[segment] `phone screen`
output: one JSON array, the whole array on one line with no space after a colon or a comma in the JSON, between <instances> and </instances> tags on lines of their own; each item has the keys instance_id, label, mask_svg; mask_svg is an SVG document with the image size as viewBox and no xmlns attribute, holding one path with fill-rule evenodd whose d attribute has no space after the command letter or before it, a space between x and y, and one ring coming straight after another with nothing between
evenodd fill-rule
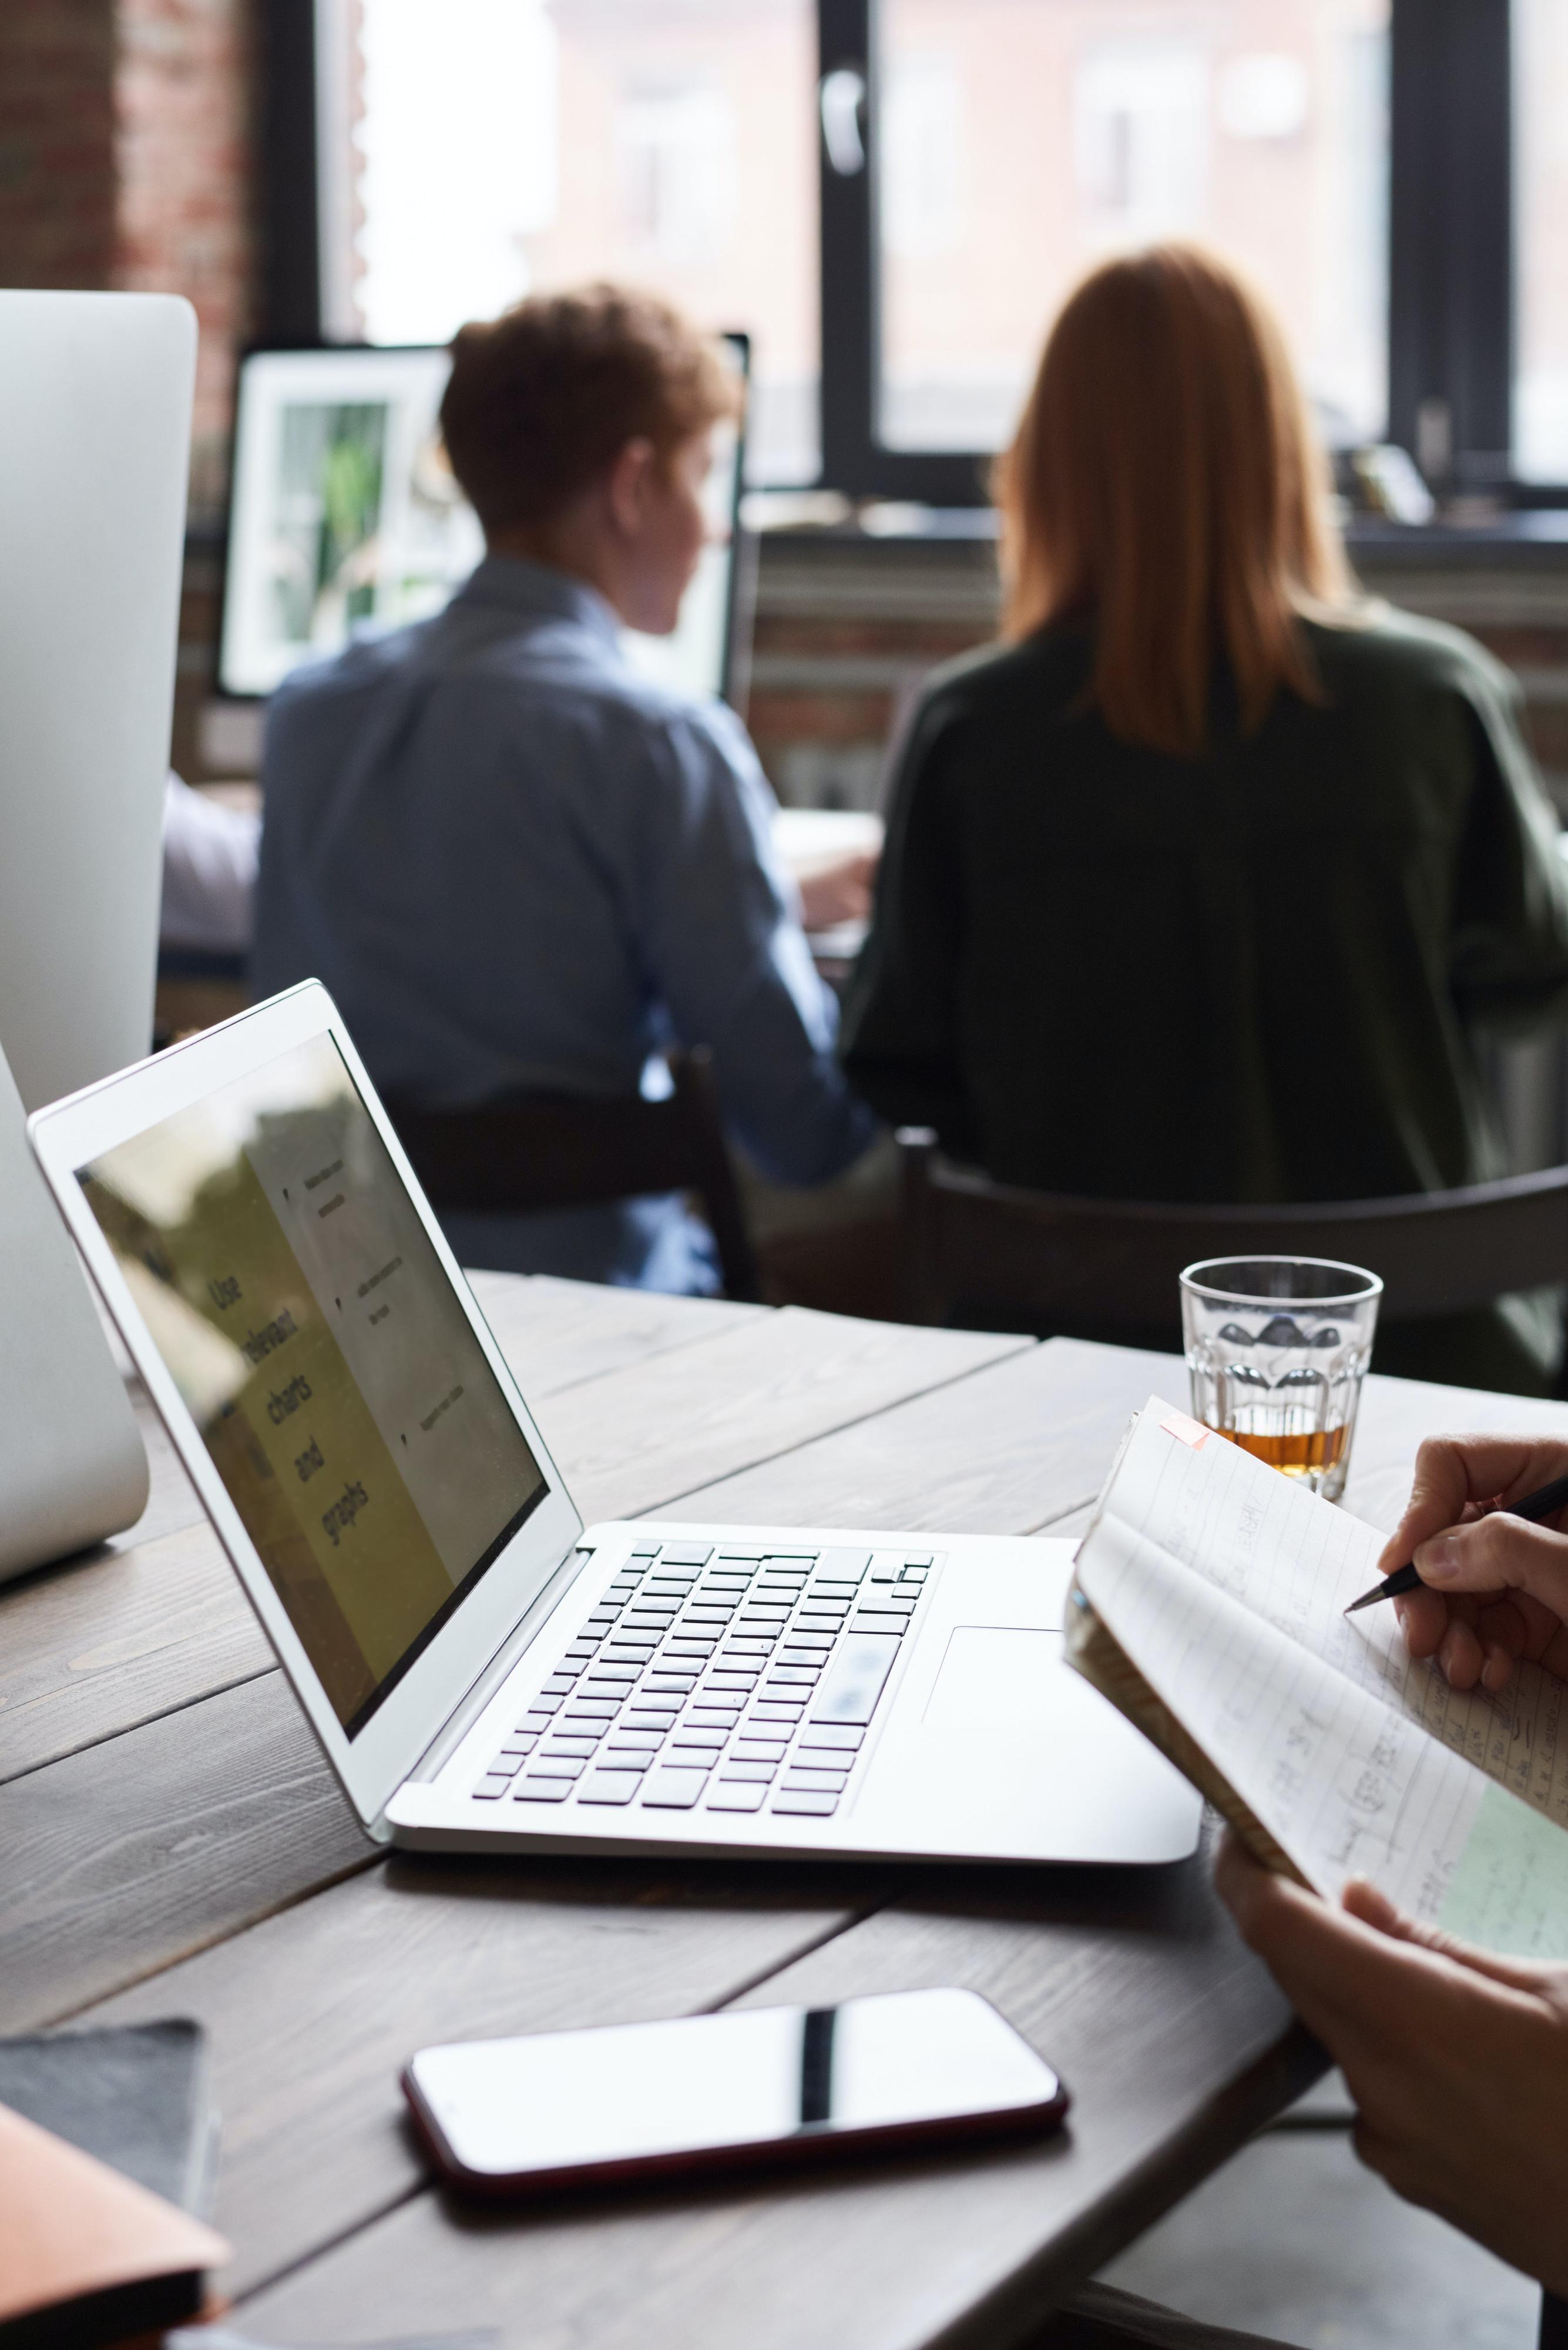
<instances>
[{"instance_id":1,"label":"phone screen","mask_svg":"<svg viewBox=\"0 0 1568 2350\"><path fill-rule=\"evenodd\" d=\"M475 2186L526 2188L589 2176L692 2167L721 2154L731 2160L805 2151L813 2141L1046 2126L1061 2117L1067 2100L1056 2075L988 2002L971 1991L946 1989L857 1999L826 2009L784 2008L427 2048L413 2058L403 2077L411 2106L444 2168Z\"/></svg>"}]
</instances>

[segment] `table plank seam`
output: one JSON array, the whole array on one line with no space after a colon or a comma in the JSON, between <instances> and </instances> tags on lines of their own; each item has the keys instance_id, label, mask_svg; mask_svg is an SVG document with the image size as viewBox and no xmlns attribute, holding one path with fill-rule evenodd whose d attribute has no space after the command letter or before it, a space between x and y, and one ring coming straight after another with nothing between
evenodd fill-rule
<instances>
[{"instance_id":1,"label":"table plank seam","mask_svg":"<svg viewBox=\"0 0 1568 2350\"><path fill-rule=\"evenodd\" d=\"M229 2305L236 2312L261 2294L273 2290L421 2199L437 2192L438 2182L428 2175L414 2181L316 2244L250 2282L242 2292L234 2293ZM410 2127L405 2117L400 2117L400 2127Z\"/></svg>"},{"instance_id":2,"label":"table plank seam","mask_svg":"<svg viewBox=\"0 0 1568 2350\"><path fill-rule=\"evenodd\" d=\"M439 2193L441 2182L428 2167L425 2175L291 2259L254 2279L234 2296L233 2307L239 2309L261 2294L273 2290L422 2197ZM822 1931L807 1937L787 1952L781 1952L773 1963L743 1979L711 2002L685 2012L698 2015L718 2013L849 1930L871 1920L888 1902L881 1901L846 1915ZM406 2116L400 2116L400 2126L406 2131L412 2127ZM298 1903L282 1903L273 1916ZM165 1970L160 1969L139 1980L149 1981Z\"/></svg>"},{"instance_id":3,"label":"table plank seam","mask_svg":"<svg viewBox=\"0 0 1568 2350\"><path fill-rule=\"evenodd\" d=\"M669 1345L659 1345L638 1356L631 1364L603 1367L585 1371L553 1387L537 1386L531 1390L533 1399L543 1402L568 1394L600 1378L617 1376L623 1370L661 1361L672 1353L683 1353L730 1336L737 1326L727 1323L672 1339ZM529 1393L523 1390L521 1378L513 1372L526 1404L532 1404ZM771 1307L763 1310L775 1313L781 1309Z\"/></svg>"},{"instance_id":4,"label":"table plank seam","mask_svg":"<svg viewBox=\"0 0 1568 2350\"><path fill-rule=\"evenodd\" d=\"M357 1859L322 1876L245 1918L240 1925L213 1932L108 1986L96 1988L88 1998L73 2002L55 2012L43 2014L26 2027L29 2031L51 2031L87 2015L93 2010L157 1979L203 1952L237 1940L253 1929L315 1898L317 1895L384 1864L388 1854L379 1846Z\"/></svg>"},{"instance_id":5,"label":"table plank seam","mask_svg":"<svg viewBox=\"0 0 1568 2350\"><path fill-rule=\"evenodd\" d=\"M0 1788L6 1787L126 1736L279 1671L282 1668L275 1661L202 1690L161 1708L155 1709L73 1746L64 1748L11 1772L0 1772Z\"/></svg>"},{"instance_id":6,"label":"table plank seam","mask_svg":"<svg viewBox=\"0 0 1568 2350\"><path fill-rule=\"evenodd\" d=\"M933 1378L928 1386L911 1388L894 1404L881 1403L836 1421L806 1441L813 1443L866 1426L909 1403L957 1388L1010 1357L997 1357L988 1363L977 1364L961 1372ZM640 1518L672 1508L680 1502L729 1478L742 1476L770 1465L806 1448L798 1438L774 1451L756 1454L732 1470L724 1471L722 1479L707 1478L641 1506L636 1514ZM1022 1340L1019 1352L1038 1341Z\"/></svg>"},{"instance_id":7,"label":"table plank seam","mask_svg":"<svg viewBox=\"0 0 1568 2350\"><path fill-rule=\"evenodd\" d=\"M803 1942L787 1959L782 1957L730 1989L695 2012L716 2014L766 1983L777 1973L815 1953L844 1934L869 1921L883 1909L895 1905L899 1896L897 1887L890 1889L887 1897L849 1914Z\"/></svg>"}]
</instances>

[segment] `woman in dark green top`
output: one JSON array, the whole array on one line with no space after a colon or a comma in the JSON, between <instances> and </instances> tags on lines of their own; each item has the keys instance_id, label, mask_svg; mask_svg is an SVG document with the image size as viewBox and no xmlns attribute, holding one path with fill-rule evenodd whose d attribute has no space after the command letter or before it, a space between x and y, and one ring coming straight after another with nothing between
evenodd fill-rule
<instances>
[{"instance_id":1,"label":"woman in dark green top","mask_svg":"<svg viewBox=\"0 0 1568 2350\"><path fill-rule=\"evenodd\" d=\"M1462 634L1353 600L1318 489L1319 472L1282 346L1252 296L1206 256L1168 248L1109 265L1083 287L1059 320L1002 480L1013 643L944 671L919 710L897 777L874 925L846 1008L844 1058L859 1088L889 1119L933 1124L949 1149L1004 1180L1066 1193L1175 1201L1311 1201L1445 1189L1505 1171L1472 1054L1472 1032L1518 1033L1568 1005L1568 894L1553 817L1520 736L1508 673ZM1379 1367L1539 1389L1555 1368L1552 1325L1513 1301L1499 1314L1389 1335Z\"/></svg>"}]
</instances>

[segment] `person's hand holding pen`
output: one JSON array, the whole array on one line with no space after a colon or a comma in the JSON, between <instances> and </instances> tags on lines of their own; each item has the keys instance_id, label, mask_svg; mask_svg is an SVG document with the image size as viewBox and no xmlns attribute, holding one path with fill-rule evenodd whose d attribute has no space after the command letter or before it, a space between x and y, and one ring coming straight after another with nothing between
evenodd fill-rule
<instances>
[{"instance_id":1,"label":"person's hand holding pen","mask_svg":"<svg viewBox=\"0 0 1568 2350\"><path fill-rule=\"evenodd\" d=\"M1381 1575L1413 1561L1424 1586L1394 1600L1412 1655L1435 1659L1452 1687L1501 1691L1520 1658L1532 1659L1568 1681L1568 1507L1538 1524L1508 1514L1510 1505L1568 1472L1568 1443L1556 1440L1479 1436L1428 1439L1419 1449L1411 1498L1378 1563Z\"/></svg>"}]
</instances>

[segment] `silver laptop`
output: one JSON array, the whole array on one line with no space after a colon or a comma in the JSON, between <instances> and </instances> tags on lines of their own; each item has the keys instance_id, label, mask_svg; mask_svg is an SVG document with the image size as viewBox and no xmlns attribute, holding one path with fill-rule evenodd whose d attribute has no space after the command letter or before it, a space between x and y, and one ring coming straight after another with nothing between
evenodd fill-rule
<instances>
[{"instance_id":1,"label":"silver laptop","mask_svg":"<svg viewBox=\"0 0 1568 2350\"><path fill-rule=\"evenodd\" d=\"M43 1170L329 1762L370 1835L416 1846L848 1856L1163 1864L1194 1849L1199 1803L1186 1783L1063 1662L1061 1630L1072 1544L838 1528L620 1522L585 1528L408 1164L329 996L312 982L35 1116L28 1130Z\"/></svg>"}]
</instances>

